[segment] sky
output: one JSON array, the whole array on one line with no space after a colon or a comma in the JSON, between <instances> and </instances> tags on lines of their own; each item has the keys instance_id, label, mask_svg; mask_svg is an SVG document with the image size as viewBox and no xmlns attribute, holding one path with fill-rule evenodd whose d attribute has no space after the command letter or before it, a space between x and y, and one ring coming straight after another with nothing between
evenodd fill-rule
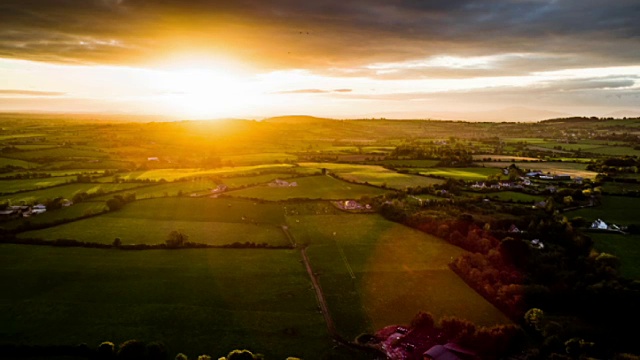
<instances>
[{"instance_id":1,"label":"sky","mask_svg":"<svg viewBox=\"0 0 640 360\"><path fill-rule=\"evenodd\" d=\"M302 114L338 118L428 118L501 121L524 121L567 116L640 116L640 0L438 0L331 0L325 1L259 0L1 0L0 5L0 111L74 112L166 115L181 119L256 118L292 114Z\"/></svg>"}]
</instances>

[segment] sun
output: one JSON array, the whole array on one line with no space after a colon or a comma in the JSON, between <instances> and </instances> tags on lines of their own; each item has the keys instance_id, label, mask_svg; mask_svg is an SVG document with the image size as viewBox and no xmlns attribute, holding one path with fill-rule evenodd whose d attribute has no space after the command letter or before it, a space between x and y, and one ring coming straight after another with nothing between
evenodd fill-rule
<instances>
[{"instance_id":1,"label":"sun","mask_svg":"<svg viewBox=\"0 0 640 360\"><path fill-rule=\"evenodd\" d=\"M228 117L243 111L252 102L256 95L246 78L228 69L212 67L180 67L161 71L153 80L161 93L162 106L169 109L177 115L190 118L197 119Z\"/></svg>"}]
</instances>

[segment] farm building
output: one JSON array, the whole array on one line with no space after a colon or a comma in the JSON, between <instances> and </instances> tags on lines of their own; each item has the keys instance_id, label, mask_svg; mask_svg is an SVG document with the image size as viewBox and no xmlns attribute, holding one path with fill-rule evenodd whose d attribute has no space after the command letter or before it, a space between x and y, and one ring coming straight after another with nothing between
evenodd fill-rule
<instances>
[{"instance_id":1,"label":"farm building","mask_svg":"<svg viewBox=\"0 0 640 360\"><path fill-rule=\"evenodd\" d=\"M35 215L43 213L47 211L46 206L42 204L40 204L33 206L33 208L31 209L31 213Z\"/></svg>"},{"instance_id":2,"label":"farm building","mask_svg":"<svg viewBox=\"0 0 640 360\"><path fill-rule=\"evenodd\" d=\"M604 230L608 229L608 225L603 221L600 219L598 219L594 221L591 226L592 229L599 229Z\"/></svg>"}]
</instances>

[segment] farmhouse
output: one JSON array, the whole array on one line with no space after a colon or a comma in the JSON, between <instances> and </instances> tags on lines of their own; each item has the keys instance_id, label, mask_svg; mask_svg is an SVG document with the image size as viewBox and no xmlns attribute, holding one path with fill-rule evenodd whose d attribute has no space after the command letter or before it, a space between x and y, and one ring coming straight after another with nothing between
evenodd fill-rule
<instances>
[{"instance_id":1,"label":"farmhouse","mask_svg":"<svg viewBox=\"0 0 640 360\"><path fill-rule=\"evenodd\" d=\"M598 219L594 221L591 226L592 229L599 229L604 230L608 229L608 225L603 221L600 219Z\"/></svg>"},{"instance_id":2,"label":"farmhouse","mask_svg":"<svg viewBox=\"0 0 640 360\"><path fill-rule=\"evenodd\" d=\"M509 229L508 232L513 233L519 233L521 232L519 228L514 224L512 224Z\"/></svg>"},{"instance_id":3,"label":"farmhouse","mask_svg":"<svg viewBox=\"0 0 640 360\"><path fill-rule=\"evenodd\" d=\"M43 213L47 211L46 206L42 204L40 204L33 206L33 208L31 209L31 213L35 215Z\"/></svg>"},{"instance_id":4,"label":"farmhouse","mask_svg":"<svg viewBox=\"0 0 640 360\"><path fill-rule=\"evenodd\" d=\"M555 181L556 180L571 180L571 176L566 174L558 174L553 177Z\"/></svg>"}]
</instances>

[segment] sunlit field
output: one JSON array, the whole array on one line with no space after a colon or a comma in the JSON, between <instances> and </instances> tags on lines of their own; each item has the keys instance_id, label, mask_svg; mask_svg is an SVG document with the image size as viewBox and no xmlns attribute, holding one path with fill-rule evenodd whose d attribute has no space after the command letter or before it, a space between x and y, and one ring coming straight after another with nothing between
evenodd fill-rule
<instances>
[{"instance_id":1,"label":"sunlit field","mask_svg":"<svg viewBox=\"0 0 640 360\"><path fill-rule=\"evenodd\" d=\"M229 192L228 195L235 197L252 198L273 201L292 199L358 199L364 196L376 196L389 192L382 189L358 184L349 183L327 176L315 176L287 179L286 182L295 182L297 186L273 186L265 185Z\"/></svg>"},{"instance_id":2,"label":"sunlit field","mask_svg":"<svg viewBox=\"0 0 640 360\"><path fill-rule=\"evenodd\" d=\"M462 254L462 250L430 235L387 221L376 215L293 215L288 217L292 232L298 244L307 244L309 256L326 295L330 310L340 332L347 337L353 337L364 331L373 331L389 324L407 324L421 308L427 308L436 318L454 314L484 325L510 322L503 314L475 292L452 272L447 265L450 260Z\"/></svg>"},{"instance_id":3,"label":"sunlit field","mask_svg":"<svg viewBox=\"0 0 640 360\"><path fill-rule=\"evenodd\" d=\"M46 229L20 233L19 238L32 238L49 240L66 239L106 244L112 244L115 238L120 238L123 245L142 244L164 244L171 231L179 231L187 235L189 241L209 245L225 245L249 242L260 244L266 243L271 246L286 246L291 245L280 227L284 222L284 214L282 206L274 204L259 204L248 201L225 199L166 198L138 201L126 206L123 210Z\"/></svg>"}]
</instances>

